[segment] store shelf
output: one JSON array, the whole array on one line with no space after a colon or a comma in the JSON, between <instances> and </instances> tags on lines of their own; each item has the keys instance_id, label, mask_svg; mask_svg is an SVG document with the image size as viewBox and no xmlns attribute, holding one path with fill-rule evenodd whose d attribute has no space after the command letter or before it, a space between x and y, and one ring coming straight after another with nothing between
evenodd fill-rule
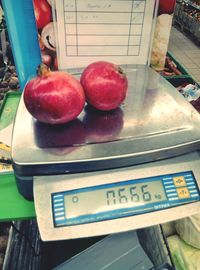
<instances>
[{"instance_id":1,"label":"store shelf","mask_svg":"<svg viewBox=\"0 0 200 270\"><path fill-rule=\"evenodd\" d=\"M184 0L176 3L173 19L173 24L177 26L181 31L186 33L190 35L193 40L198 43L200 42L200 6L189 0Z\"/></svg>"},{"instance_id":2,"label":"store shelf","mask_svg":"<svg viewBox=\"0 0 200 270\"><path fill-rule=\"evenodd\" d=\"M184 2L191 6L200 11L200 6L196 4L189 0L183 0L183 2Z\"/></svg>"}]
</instances>

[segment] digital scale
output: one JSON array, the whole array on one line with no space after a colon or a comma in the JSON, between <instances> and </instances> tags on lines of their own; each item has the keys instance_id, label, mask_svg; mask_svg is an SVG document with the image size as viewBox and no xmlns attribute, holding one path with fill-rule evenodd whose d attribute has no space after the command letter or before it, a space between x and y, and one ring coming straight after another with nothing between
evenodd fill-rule
<instances>
[{"instance_id":1,"label":"digital scale","mask_svg":"<svg viewBox=\"0 0 200 270\"><path fill-rule=\"evenodd\" d=\"M19 191L25 198L34 200L38 223L42 240L49 241L87 237L127 231L163 223L185 217L200 212L200 157L198 151L200 147L200 115L183 97L174 87L146 64L147 56L142 64L130 64L130 56L125 58L125 64L121 65L128 78L128 94L123 104L116 110L108 113L98 112L86 105L83 111L76 120L65 125L55 127L40 123L33 119L26 109L23 102L23 94L18 108L13 132L12 149L13 167ZM142 10L141 4L147 3L153 8L154 4L147 0L137 2L136 9ZM82 71L82 67L77 67L74 71L78 79ZM141 51L149 52L149 48L141 45ZM58 55L62 55L62 50L58 41ZM55 1L56 10L60 10L59 1ZM107 60L114 59L119 60L120 57L109 56ZM126 5L124 1L116 1L120 4ZM19 54L15 52L15 59L19 58ZM151 43L151 33L147 42ZM4 6L11 7L5 1ZM57 42L61 37L58 32ZM21 78L22 86L25 78ZM113 12L117 9L114 5ZM33 74L33 70L28 73Z\"/></svg>"},{"instance_id":2,"label":"digital scale","mask_svg":"<svg viewBox=\"0 0 200 270\"><path fill-rule=\"evenodd\" d=\"M128 96L121 108L111 113L98 113L86 106L75 124L67 124L57 129L51 126L41 124L34 120L24 107L23 98L19 105L13 133L13 145L12 149L13 165L19 190L26 198L31 198L34 190L34 199L41 236L43 240L56 240L66 238L79 238L135 229L158 224L191 215L199 211L200 203L199 185L200 177L199 154L197 150L200 145L200 117L198 113L168 82L149 67L132 67L125 68L129 82ZM68 132L73 132L68 136Z\"/></svg>"}]
</instances>

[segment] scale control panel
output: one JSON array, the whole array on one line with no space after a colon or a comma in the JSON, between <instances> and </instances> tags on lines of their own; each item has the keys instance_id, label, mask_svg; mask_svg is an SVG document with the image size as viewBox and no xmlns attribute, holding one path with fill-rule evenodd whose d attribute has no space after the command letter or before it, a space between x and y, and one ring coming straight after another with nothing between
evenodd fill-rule
<instances>
[{"instance_id":1,"label":"scale control panel","mask_svg":"<svg viewBox=\"0 0 200 270\"><path fill-rule=\"evenodd\" d=\"M194 176L192 171L177 173L158 176L117 182L65 191L53 193L51 195L54 227L58 227L75 225L101 221L131 216L168 208L200 200L199 190Z\"/></svg>"}]
</instances>

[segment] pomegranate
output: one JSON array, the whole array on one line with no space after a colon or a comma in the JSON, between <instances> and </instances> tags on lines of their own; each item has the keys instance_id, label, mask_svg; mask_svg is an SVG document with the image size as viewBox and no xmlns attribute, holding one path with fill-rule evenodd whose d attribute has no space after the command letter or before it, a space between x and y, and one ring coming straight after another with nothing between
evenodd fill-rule
<instances>
[{"instance_id":1,"label":"pomegranate","mask_svg":"<svg viewBox=\"0 0 200 270\"><path fill-rule=\"evenodd\" d=\"M86 67L83 72L81 76L80 81L82 85L85 92L86 100L92 106L99 110L105 111L109 111L114 109L118 107L124 100L126 96L128 85L128 81L126 76L120 67L112 63L104 61L99 61L91 64Z\"/></svg>"},{"instance_id":2,"label":"pomegranate","mask_svg":"<svg viewBox=\"0 0 200 270\"><path fill-rule=\"evenodd\" d=\"M85 103L85 97L83 89L79 81L75 79L72 75L66 72L57 71L51 72L45 64L41 64L38 70L38 76L30 80L26 85L24 91L24 102L27 109L32 116L41 122L52 124L63 124L75 119L79 115L83 108Z\"/></svg>"},{"instance_id":3,"label":"pomegranate","mask_svg":"<svg viewBox=\"0 0 200 270\"><path fill-rule=\"evenodd\" d=\"M163 0L159 0L158 13L158 15L165 14L172 14L174 10L176 2L176 0L167 0L169 1Z\"/></svg>"},{"instance_id":4,"label":"pomegranate","mask_svg":"<svg viewBox=\"0 0 200 270\"><path fill-rule=\"evenodd\" d=\"M41 29L50 22L52 18L52 14L51 7L46 0L33 0L34 9L36 21L37 27L39 29Z\"/></svg>"}]
</instances>

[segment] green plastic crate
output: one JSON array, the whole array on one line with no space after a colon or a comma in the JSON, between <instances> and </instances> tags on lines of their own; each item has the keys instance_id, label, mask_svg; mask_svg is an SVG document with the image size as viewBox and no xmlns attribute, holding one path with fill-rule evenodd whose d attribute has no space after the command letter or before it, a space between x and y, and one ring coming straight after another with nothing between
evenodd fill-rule
<instances>
[{"instance_id":1,"label":"green plastic crate","mask_svg":"<svg viewBox=\"0 0 200 270\"><path fill-rule=\"evenodd\" d=\"M12 123L15 117L19 101L21 96L21 92L7 92L3 100L3 102L0 109L0 130L4 129L5 128Z\"/></svg>"},{"instance_id":2,"label":"green plastic crate","mask_svg":"<svg viewBox=\"0 0 200 270\"><path fill-rule=\"evenodd\" d=\"M181 64L178 62L172 53L168 51L167 53L167 57L168 55L176 65L178 69L182 74L180 75L166 76L162 76L166 79L169 80L173 78L189 78L191 77L188 73L187 69Z\"/></svg>"},{"instance_id":3,"label":"green plastic crate","mask_svg":"<svg viewBox=\"0 0 200 270\"><path fill-rule=\"evenodd\" d=\"M34 203L29 201L25 200L23 196L18 192L14 175L12 170L11 172L4 172L0 173L0 222L4 221L35 218L35 212ZM5 96L2 104L0 110L0 131L10 125L14 121L17 109L21 96L21 92L8 92Z\"/></svg>"}]
</instances>

